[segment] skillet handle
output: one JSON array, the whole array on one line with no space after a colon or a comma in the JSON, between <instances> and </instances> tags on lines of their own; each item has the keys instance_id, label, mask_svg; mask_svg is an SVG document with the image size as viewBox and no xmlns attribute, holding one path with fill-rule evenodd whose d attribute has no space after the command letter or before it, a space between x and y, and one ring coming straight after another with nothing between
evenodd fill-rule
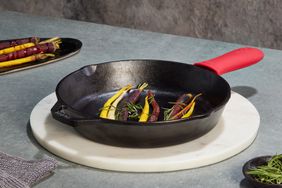
<instances>
[{"instance_id":1,"label":"skillet handle","mask_svg":"<svg viewBox=\"0 0 282 188\"><path fill-rule=\"evenodd\" d=\"M264 55L264 53L260 50L256 48L246 47L247 48L242 48L236 49L220 56L212 59L200 62L195 63L194 65L208 69L214 72L218 75L222 75L222 74L246 67L254 64L258 62L263 59Z\"/></svg>"},{"instance_id":2,"label":"skillet handle","mask_svg":"<svg viewBox=\"0 0 282 188\"><path fill-rule=\"evenodd\" d=\"M72 110L70 109L66 106L62 104L58 101L57 101L55 105L51 108L51 113L54 119L55 119L70 126L75 127L78 125L78 121L79 121L84 118L83 117Z\"/></svg>"},{"instance_id":3,"label":"skillet handle","mask_svg":"<svg viewBox=\"0 0 282 188\"><path fill-rule=\"evenodd\" d=\"M70 126L75 127L86 124L93 124L98 123L102 120L99 119L87 118L85 116L81 115L77 112L68 108L68 107L57 101L53 107L51 109L51 113L54 119L55 119L61 122Z\"/></svg>"}]
</instances>

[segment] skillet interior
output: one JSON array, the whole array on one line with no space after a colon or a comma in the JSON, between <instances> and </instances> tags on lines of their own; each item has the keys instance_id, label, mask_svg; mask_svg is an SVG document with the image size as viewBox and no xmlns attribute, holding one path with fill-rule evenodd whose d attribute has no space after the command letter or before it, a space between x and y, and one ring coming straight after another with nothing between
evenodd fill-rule
<instances>
[{"instance_id":1,"label":"skillet interior","mask_svg":"<svg viewBox=\"0 0 282 188\"><path fill-rule=\"evenodd\" d=\"M72 126L83 136L93 141L105 144L124 147L145 148L160 147L178 144L200 137L210 131L217 123L230 96L230 88L227 82L219 76L207 70L195 66L184 64L165 61L149 60L124 61L112 62L95 65L89 65L78 70L65 77L57 86L56 91L58 102L51 110L54 118L62 122ZM154 123L144 123L99 119L97 115L106 100L116 91L122 87L130 83L135 86L144 82L149 83L150 88L156 95L156 99L161 107L167 107L169 101L175 101L181 94L189 92L196 94L201 92L203 95L196 107L196 116L189 119L185 119L172 121L162 121Z\"/></svg>"},{"instance_id":2,"label":"skillet interior","mask_svg":"<svg viewBox=\"0 0 282 188\"><path fill-rule=\"evenodd\" d=\"M227 82L219 76L207 70L195 66L179 63L165 61L149 60L134 60L130 61L120 61L87 66L82 68L66 77L59 83L56 90L58 97L62 102L75 111L79 112L85 117L98 118L99 110L103 105L106 100L122 87L130 83L134 86L144 82L150 83L148 89L151 89L155 93L156 97L155 97L160 106L166 108L171 106L168 102L176 101L179 96L184 93L191 93L195 94L199 93L203 93L203 95L196 106L194 116L207 114L225 104L229 98L230 92L230 88ZM144 97L143 95L141 98L141 104ZM160 119L164 119L162 113Z\"/></svg>"}]
</instances>

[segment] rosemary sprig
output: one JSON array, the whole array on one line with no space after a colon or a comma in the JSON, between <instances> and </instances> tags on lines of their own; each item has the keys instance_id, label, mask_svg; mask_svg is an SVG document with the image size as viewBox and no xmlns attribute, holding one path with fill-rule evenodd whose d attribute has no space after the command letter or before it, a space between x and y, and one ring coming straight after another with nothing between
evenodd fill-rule
<instances>
[{"instance_id":1,"label":"rosemary sprig","mask_svg":"<svg viewBox=\"0 0 282 188\"><path fill-rule=\"evenodd\" d=\"M154 96L152 96L148 98L148 103L151 104L152 104L153 99L154 101Z\"/></svg>"},{"instance_id":2,"label":"rosemary sprig","mask_svg":"<svg viewBox=\"0 0 282 188\"><path fill-rule=\"evenodd\" d=\"M141 104L133 104L129 102L127 104L126 102L126 107L128 111L128 118L131 119L138 119L143 108ZM120 119L119 118L122 113L122 109L120 108L115 107L111 105L112 106L108 106L100 108L99 111L101 111L105 109L110 110L108 109L116 108L116 114L115 112L116 119Z\"/></svg>"},{"instance_id":3,"label":"rosemary sprig","mask_svg":"<svg viewBox=\"0 0 282 188\"><path fill-rule=\"evenodd\" d=\"M163 108L164 110L164 118L165 122L167 120L169 120L171 112L173 109L174 108Z\"/></svg>"},{"instance_id":4,"label":"rosemary sprig","mask_svg":"<svg viewBox=\"0 0 282 188\"><path fill-rule=\"evenodd\" d=\"M142 109L143 108L141 104L133 104L129 102L127 103L128 117L131 119L138 119L140 115L140 112Z\"/></svg>"},{"instance_id":5,"label":"rosemary sprig","mask_svg":"<svg viewBox=\"0 0 282 188\"><path fill-rule=\"evenodd\" d=\"M122 114L122 110L118 108L117 109L115 113L115 119L117 119L118 120Z\"/></svg>"}]
</instances>

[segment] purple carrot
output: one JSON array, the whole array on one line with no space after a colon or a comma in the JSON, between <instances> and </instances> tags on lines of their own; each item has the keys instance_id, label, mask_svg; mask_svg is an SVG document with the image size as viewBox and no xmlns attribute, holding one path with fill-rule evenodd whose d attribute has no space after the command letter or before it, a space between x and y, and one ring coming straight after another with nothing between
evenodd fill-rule
<instances>
[{"instance_id":1,"label":"purple carrot","mask_svg":"<svg viewBox=\"0 0 282 188\"><path fill-rule=\"evenodd\" d=\"M154 97L154 94L149 90L147 94L148 96L149 103L151 104L153 109L152 112L152 113L148 121L149 122L153 122L157 121L160 113L160 108Z\"/></svg>"},{"instance_id":2,"label":"purple carrot","mask_svg":"<svg viewBox=\"0 0 282 188\"><path fill-rule=\"evenodd\" d=\"M118 105L118 109L121 109L118 115L117 119L126 121L127 120L129 115L128 108L128 104L135 104L138 100L142 92L148 85L147 83L143 83L142 85L139 85L137 89L135 89L131 90L128 96L123 98L121 102Z\"/></svg>"},{"instance_id":3,"label":"purple carrot","mask_svg":"<svg viewBox=\"0 0 282 188\"><path fill-rule=\"evenodd\" d=\"M138 86L138 88L133 90L128 99L128 102L132 104L135 104L139 98L142 92L148 85L147 83L143 83L143 84Z\"/></svg>"},{"instance_id":4,"label":"purple carrot","mask_svg":"<svg viewBox=\"0 0 282 188\"><path fill-rule=\"evenodd\" d=\"M0 62L12 60L29 56L40 53L52 53L56 51L59 47L59 44L55 42L51 42L53 43L49 43L39 44L33 47L28 48L21 50L13 52L8 54L0 55Z\"/></svg>"},{"instance_id":5,"label":"purple carrot","mask_svg":"<svg viewBox=\"0 0 282 188\"><path fill-rule=\"evenodd\" d=\"M19 45L31 42L37 44L39 43L40 39L37 37L32 37L28 38L24 38L12 40L7 41L3 42L0 42L0 49L2 49L15 46L18 45Z\"/></svg>"},{"instance_id":6,"label":"purple carrot","mask_svg":"<svg viewBox=\"0 0 282 188\"><path fill-rule=\"evenodd\" d=\"M121 100L117 106L116 115L115 113L116 119L121 120L122 120L126 121L128 118L128 112L127 107L128 99L128 95L126 96Z\"/></svg>"},{"instance_id":7,"label":"purple carrot","mask_svg":"<svg viewBox=\"0 0 282 188\"><path fill-rule=\"evenodd\" d=\"M187 113L187 112L191 107L193 103L198 97L202 95L202 93L201 93L199 94L198 94L195 96L193 98L189 103L188 105L175 115L171 117L171 121L172 120L180 119L183 115Z\"/></svg>"},{"instance_id":8,"label":"purple carrot","mask_svg":"<svg viewBox=\"0 0 282 188\"><path fill-rule=\"evenodd\" d=\"M193 95L189 93L188 94L184 94L179 97L172 108L171 107L171 112L169 113L168 120L172 119L170 118L172 117L182 110L192 99Z\"/></svg>"}]
</instances>

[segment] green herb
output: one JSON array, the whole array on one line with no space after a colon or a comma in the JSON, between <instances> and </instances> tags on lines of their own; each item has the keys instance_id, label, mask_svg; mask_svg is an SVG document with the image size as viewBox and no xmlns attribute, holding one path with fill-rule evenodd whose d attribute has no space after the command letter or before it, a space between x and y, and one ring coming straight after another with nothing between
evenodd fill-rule
<instances>
[{"instance_id":1,"label":"green herb","mask_svg":"<svg viewBox=\"0 0 282 188\"><path fill-rule=\"evenodd\" d=\"M118 107L115 113L115 119L118 120L122 114L122 109L121 111Z\"/></svg>"},{"instance_id":2,"label":"green herb","mask_svg":"<svg viewBox=\"0 0 282 188\"><path fill-rule=\"evenodd\" d=\"M279 155L276 155L271 158L267 163L266 165L262 165L257 167L258 168L251 169L246 173L249 174L253 176L257 181L268 184L282 184L282 154Z\"/></svg>"},{"instance_id":3,"label":"green herb","mask_svg":"<svg viewBox=\"0 0 282 188\"><path fill-rule=\"evenodd\" d=\"M129 118L132 119L138 119L140 115L140 112L143 108L141 104L137 104L127 103L128 115Z\"/></svg>"},{"instance_id":4,"label":"green herb","mask_svg":"<svg viewBox=\"0 0 282 188\"><path fill-rule=\"evenodd\" d=\"M126 108L128 111L128 118L131 119L138 119L140 115L140 112L143 108L141 104L133 104L129 102L126 103ZM115 119L119 119L119 117L123 114L123 110L125 109L117 108L116 107L115 118ZM106 108L115 108L112 106L108 106L110 107L104 107L98 110L100 110L100 111Z\"/></svg>"},{"instance_id":5,"label":"green herb","mask_svg":"<svg viewBox=\"0 0 282 188\"><path fill-rule=\"evenodd\" d=\"M148 98L148 103L151 104L152 104L153 100L154 100L154 96L152 96Z\"/></svg>"},{"instance_id":6,"label":"green herb","mask_svg":"<svg viewBox=\"0 0 282 188\"><path fill-rule=\"evenodd\" d=\"M127 102L126 107L128 111L129 116L127 116L131 119L138 119L138 118L140 114L140 110L142 110L142 105L140 104L136 104L128 103ZM115 115L117 120L122 113L122 109L115 107L111 105L112 106L108 106L100 108L99 111L101 111L105 109L116 108L116 112Z\"/></svg>"},{"instance_id":7,"label":"green herb","mask_svg":"<svg viewBox=\"0 0 282 188\"><path fill-rule=\"evenodd\" d=\"M164 110L164 118L165 122L167 120L169 120L171 112L173 108L163 108Z\"/></svg>"}]
</instances>

